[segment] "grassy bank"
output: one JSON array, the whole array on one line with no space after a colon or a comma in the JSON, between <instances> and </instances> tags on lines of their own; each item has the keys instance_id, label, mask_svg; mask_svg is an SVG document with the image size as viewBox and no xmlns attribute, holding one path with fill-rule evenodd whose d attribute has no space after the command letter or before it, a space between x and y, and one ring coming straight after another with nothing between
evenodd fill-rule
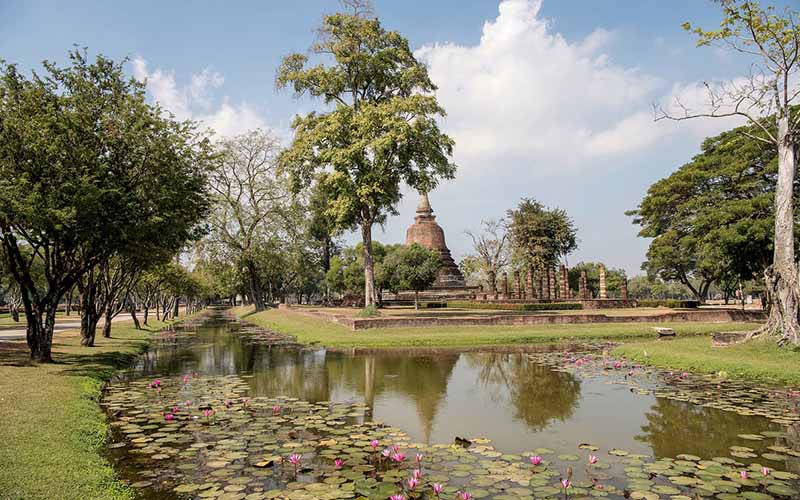
<instances>
[{"instance_id":1,"label":"grassy bank","mask_svg":"<svg viewBox=\"0 0 800 500\"><path fill-rule=\"evenodd\" d=\"M74 332L57 333L54 339L53 356L56 362L52 364L32 365L24 342L0 343L0 459L0 500L62 499L66 500L107 499L133 499L132 492L116 480L112 466L100 455L107 432L105 418L97 404L102 385L115 371L130 364L136 355L143 350L154 332L163 327L164 323L152 321L149 329L137 332L128 322L114 323L112 340L98 335L95 348L81 348L79 335Z\"/></svg>"},{"instance_id":2,"label":"grassy bank","mask_svg":"<svg viewBox=\"0 0 800 500\"><path fill-rule=\"evenodd\" d=\"M723 348L712 348L708 338L696 337L694 338L682 338L667 342L661 341L631 342L615 349L614 354L623 355L630 359L658 367L683 371L715 374L723 371L729 377L800 386L800 352L779 348L769 339L757 340L749 343Z\"/></svg>"},{"instance_id":3,"label":"grassy bank","mask_svg":"<svg viewBox=\"0 0 800 500\"><path fill-rule=\"evenodd\" d=\"M238 308L233 311L248 322L285 334L295 336L301 343L317 343L331 347L361 347L372 348L395 347L451 347L535 343L546 343L566 341L586 341L648 339L654 337L652 326L674 327L680 336L703 335L720 330L720 323L660 323L656 324L640 323L518 326L466 326L372 329L354 332L343 326L319 319L273 309L254 314L251 308ZM744 324L726 323L724 329L745 329L752 326Z\"/></svg>"}]
</instances>

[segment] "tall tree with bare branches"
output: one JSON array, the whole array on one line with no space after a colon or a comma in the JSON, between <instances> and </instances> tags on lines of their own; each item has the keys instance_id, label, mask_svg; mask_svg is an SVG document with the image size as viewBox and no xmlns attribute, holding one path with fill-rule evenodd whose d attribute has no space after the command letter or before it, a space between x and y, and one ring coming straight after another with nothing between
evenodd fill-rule
<instances>
[{"instance_id":1,"label":"tall tree with bare branches","mask_svg":"<svg viewBox=\"0 0 800 500\"><path fill-rule=\"evenodd\" d=\"M496 292L496 282L498 274L508 265L510 258L508 246L508 235L504 220L482 220L481 225L481 232L476 234L469 230L465 232L472 240L475 253L481 269L485 273L490 292Z\"/></svg>"},{"instance_id":2,"label":"tall tree with bare branches","mask_svg":"<svg viewBox=\"0 0 800 500\"><path fill-rule=\"evenodd\" d=\"M800 345L800 287L795 251L794 195L793 190L797 166L796 152L800 119L800 110L796 105L800 90L797 75L800 52L800 28L797 24L799 13L787 8L780 14L772 7L762 7L757 1L719 0L724 18L719 29L707 31L685 22L684 28L698 36L698 46L719 45L754 59L750 76L727 83L717 84L706 83L708 101L706 109L697 112L677 99L670 109L656 106L656 119L684 120L702 117L744 117L754 125L754 132L743 132L753 139L766 143L776 148L778 153L778 173L775 197L775 235L772 265L765 272L766 292L771 305L767 324L750 335L768 334L777 336L779 344Z\"/></svg>"}]
</instances>

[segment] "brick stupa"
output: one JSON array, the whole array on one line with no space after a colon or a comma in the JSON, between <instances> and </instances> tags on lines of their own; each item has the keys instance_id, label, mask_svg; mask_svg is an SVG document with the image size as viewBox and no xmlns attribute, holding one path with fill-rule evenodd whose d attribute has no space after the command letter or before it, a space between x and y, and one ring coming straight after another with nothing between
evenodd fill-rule
<instances>
[{"instance_id":1,"label":"brick stupa","mask_svg":"<svg viewBox=\"0 0 800 500\"><path fill-rule=\"evenodd\" d=\"M437 279L434 284L434 288L462 288L466 286L465 280L446 245L444 232L437 222L430 204L427 193L422 193L416 211L415 222L407 229L406 238L406 245L417 243L430 250L438 252L442 261L442 267L439 271Z\"/></svg>"}]
</instances>

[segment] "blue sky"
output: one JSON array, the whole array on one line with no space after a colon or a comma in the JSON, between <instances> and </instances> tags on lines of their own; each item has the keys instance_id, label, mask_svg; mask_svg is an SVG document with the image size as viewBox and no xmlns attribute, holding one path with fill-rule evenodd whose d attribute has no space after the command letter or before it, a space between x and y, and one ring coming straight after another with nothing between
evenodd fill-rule
<instances>
[{"instance_id":1,"label":"blue sky","mask_svg":"<svg viewBox=\"0 0 800 500\"><path fill-rule=\"evenodd\" d=\"M729 122L653 123L651 105L679 95L687 103L702 106L701 82L733 79L746 73L747 62L715 48L698 49L680 26L687 19L706 27L719 25L719 7L702 0L509 0L501 2L493 0L375 0L376 11L386 26L407 36L420 59L427 63L449 117L441 124L455 139L459 174L431 194L431 202L457 260L471 250L465 229L477 229L482 218L498 218L524 195L567 210L579 228L580 248L568 261L599 260L637 274L647 246L623 211L635 208L649 185L692 157L703 138L736 124ZM0 58L31 70L43 59L63 61L68 50L76 44L115 58L131 57L131 72L149 79L151 96L183 117L203 120L223 134L233 134L252 126L270 127L285 138L294 113L310 111L315 105L274 89L274 72L284 54L308 49L323 14L337 10L336 0L206 2L140 2L0 0ZM416 202L413 192L400 204L400 215L376 230L375 239L387 242L402 241Z\"/></svg>"}]
</instances>

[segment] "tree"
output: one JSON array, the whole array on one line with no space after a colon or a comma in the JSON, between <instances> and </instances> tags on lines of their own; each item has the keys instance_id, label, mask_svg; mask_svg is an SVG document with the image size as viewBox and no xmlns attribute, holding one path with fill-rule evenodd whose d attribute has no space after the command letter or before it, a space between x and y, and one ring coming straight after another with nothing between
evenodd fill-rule
<instances>
[{"instance_id":1,"label":"tree","mask_svg":"<svg viewBox=\"0 0 800 500\"><path fill-rule=\"evenodd\" d=\"M210 220L212 231L211 238L223 246L231 259L245 271L247 277L250 297L257 311L265 310L264 292L261 286L256 253L274 229L273 220L279 217L288 196L285 183L277 170L277 157L281 147L278 140L271 132L255 130L221 142L219 146L219 160L211 176L211 188L215 205Z\"/></svg>"},{"instance_id":2,"label":"tree","mask_svg":"<svg viewBox=\"0 0 800 500\"><path fill-rule=\"evenodd\" d=\"M652 276L658 276L667 281L676 280L688 287L698 300L705 300L713 283L736 283L759 279L770 265L773 252L775 186L778 170L776 149L750 137L758 130L752 126L737 128L707 139L703 142L700 153L669 176L653 184L636 210L628 212L641 227L640 236L652 238L643 268ZM800 189L796 181L795 191Z\"/></svg>"},{"instance_id":3,"label":"tree","mask_svg":"<svg viewBox=\"0 0 800 500\"><path fill-rule=\"evenodd\" d=\"M62 297L89 271L121 250L135 247L140 242L157 242L161 247L177 249L195 233L208 205L205 190L209 153L208 140L191 123L175 121L145 102L144 84L125 77L122 65L100 56L90 63L85 51L74 51L66 68L44 61L45 77L34 73L28 80L12 65L3 65L0 80L0 235L12 275L20 287L27 323L27 341L33 360L52 362L51 348L56 309ZM46 283L36 284L31 270L36 259L41 259Z\"/></svg>"},{"instance_id":4,"label":"tree","mask_svg":"<svg viewBox=\"0 0 800 500\"><path fill-rule=\"evenodd\" d=\"M320 40L311 47L312 53L324 59L314 66L304 54L291 54L284 59L278 71L276 82L281 89L290 85L296 95L320 98L333 109L296 117L292 125L294 136L291 146L281 154L281 163L290 173L296 191L309 184L319 170L326 169L331 173L320 180L331 201L328 211L340 228L360 228L363 246L365 306L377 303L372 250L372 225L395 213L403 182L415 190L427 192L434 188L440 179L452 179L457 168L449 159L452 154L453 140L439 130L436 119L445 114L433 94L436 89L423 64L416 60L406 39L396 32L385 30L377 18L368 18L363 8L354 8L354 14L337 14L325 16L320 31Z\"/></svg>"},{"instance_id":5,"label":"tree","mask_svg":"<svg viewBox=\"0 0 800 500\"><path fill-rule=\"evenodd\" d=\"M497 292L496 282L497 277L509 263L510 259L507 242L508 236L506 229L504 220L485 220L481 222L481 233L477 235L470 231L465 232L472 239L475 256L481 272L485 275L490 292Z\"/></svg>"},{"instance_id":6,"label":"tree","mask_svg":"<svg viewBox=\"0 0 800 500\"><path fill-rule=\"evenodd\" d=\"M438 272L442 265L440 257L438 253L427 249L416 243L403 248L398 253L398 260L395 271L397 274L400 288L412 290L415 292L415 309L419 309L419 292L423 291L433 285L437 277Z\"/></svg>"},{"instance_id":7,"label":"tree","mask_svg":"<svg viewBox=\"0 0 800 500\"><path fill-rule=\"evenodd\" d=\"M521 265L538 269L555 266L559 261L577 248L576 230L572 220L563 209L549 209L535 200L523 197L516 209L508 210L507 217L513 252L515 260Z\"/></svg>"},{"instance_id":8,"label":"tree","mask_svg":"<svg viewBox=\"0 0 800 500\"><path fill-rule=\"evenodd\" d=\"M622 280L626 279L625 272L620 269L610 268L603 263L595 262L580 262L568 269L568 280L570 289L575 290L579 290L579 281L582 272L585 272L587 277L587 287L591 297L599 297L600 287L600 268L606 268L606 290L612 296L618 295L621 289Z\"/></svg>"},{"instance_id":9,"label":"tree","mask_svg":"<svg viewBox=\"0 0 800 500\"><path fill-rule=\"evenodd\" d=\"M655 119L683 120L700 117L721 117L740 116L745 118L757 129L756 133L747 133L750 137L776 148L778 157L778 173L775 192L774 239L772 264L764 272L767 295L771 305L768 320L763 327L752 333L750 337L763 333L776 336L780 345L787 344L800 345L800 286L795 251L794 193L797 164L796 152L800 121L800 110L793 107L800 94L796 77L800 55L800 26L797 21L798 13L787 8L782 16L775 13L774 7L762 8L758 2L746 0L719 0L724 17L719 30L707 31L685 22L684 28L698 36L698 46L706 46L717 43L755 60L750 78L719 85L706 84L709 101L707 111L695 112L677 100L678 112L660 110Z\"/></svg>"}]
</instances>

